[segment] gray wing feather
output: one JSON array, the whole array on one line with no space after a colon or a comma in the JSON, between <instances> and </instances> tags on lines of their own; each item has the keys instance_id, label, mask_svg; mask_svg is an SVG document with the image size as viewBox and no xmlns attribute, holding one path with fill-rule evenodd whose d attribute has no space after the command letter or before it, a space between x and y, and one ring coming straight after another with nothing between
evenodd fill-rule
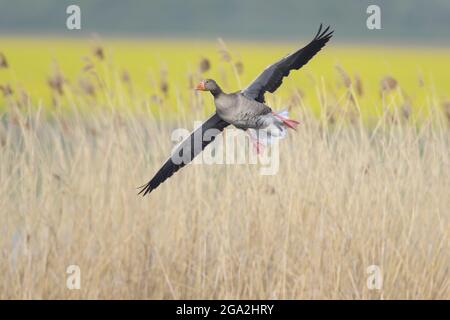
<instances>
[{"instance_id":1,"label":"gray wing feather","mask_svg":"<svg viewBox=\"0 0 450 320\"><path fill-rule=\"evenodd\" d=\"M281 85L283 78L288 76L291 70L298 70L310 60L315 54L321 50L329 40L332 37L333 31L330 31L329 25L322 33L322 23L315 37L308 45L297 51L290 54L268 67L246 88L241 92L248 98L264 103L264 93L267 91L272 93Z\"/></svg>"},{"instance_id":2,"label":"gray wing feather","mask_svg":"<svg viewBox=\"0 0 450 320\"><path fill-rule=\"evenodd\" d=\"M207 120L198 128L191 133L189 137L184 140L177 148L172 155L164 164L150 181L146 184L140 187L141 189L139 193L144 196L154 190L162 183L169 178L176 172L191 161L209 144L213 141L218 134L224 130L229 124L221 119L215 112L211 117ZM206 142L203 136L208 129L216 129L218 130L217 134L212 136ZM177 161L173 161L173 155L177 155L181 158L185 159L183 154L185 151L190 153L187 158L187 160L180 163ZM201 139L201 144L194 142L199 136Z\"/></svg>"}]
</instances>

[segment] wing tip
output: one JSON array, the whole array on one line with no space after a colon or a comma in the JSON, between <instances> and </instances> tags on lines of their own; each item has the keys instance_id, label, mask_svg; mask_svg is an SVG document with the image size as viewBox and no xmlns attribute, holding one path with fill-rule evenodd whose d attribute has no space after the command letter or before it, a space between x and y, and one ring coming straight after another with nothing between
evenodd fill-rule
<instances>
[{"instance_id":1,"label":"wing tip","mask_svg":"<svg viewBox=\"0 0 450 320\"><path fill-rule=\"evenodd\" d=\"M144 185L137 188L137 189L141 189L138 193L138 195L142 195L142 197L145 197L146 195L151 193L154 189L151 185L151 182L148 182L148 183Z\"/></svg>"},{"instance_id":2,"label":"wing tip","mask_svg":"<svg viewBox=\"0 0 450 320\"><path fill-rule=\"evenodd\" d=\"M334 30L330 29L332 27L329 25L322 31L323 26L322 22L319 27L319 29L314 39L315 40L323 40L327 41L333 36Z\"/></svg>"},{"instance_id":3,"label":"wing tip","mask_svg":"<svg viewBox=\"0 0 450 320\"><path fill-rule=\"evenodd\" d=\"M323 24L321 22L318 30L314 38L315 39L317 39L321 32Z\"/></svg>"}]
</instances>

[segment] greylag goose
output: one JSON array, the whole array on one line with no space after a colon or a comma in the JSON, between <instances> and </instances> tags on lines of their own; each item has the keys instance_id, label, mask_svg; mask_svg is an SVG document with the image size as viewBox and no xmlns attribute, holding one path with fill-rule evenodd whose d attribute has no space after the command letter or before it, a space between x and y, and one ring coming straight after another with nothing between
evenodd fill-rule
<instances>
[{"instance_id":1,"label":"greylag goose","mask_svg":"<svg viewBox=\"0 0 450 320\"><path fill-rule=\"evenodd\" d=\"M259 153L261 142L259 136L260 131L267 129L270 133L270 137L284 137L286 128L294 129L300 123L288 118L285 112L275 113L270 107L266 105L264 96L265 92L274 93L282 83L283 78L288 76L291 70L298 70L308 62L332 37L333 31L328 27L322 31L322 25L320 25L318 32L312 41L304 47L284 57L280 60L269 66L252 82L245 89L232 93L224 93L215 80L205 79L198 84L196 89L200 91L208 91L213 95L216 112L198 128L191 133L189 137L180 143L171 156L163 165L149 182L141 187L139 194L147 195L176 172L190 162L230 124L240 129L247 131L254 142ZM210 129L214 129L214 133L206 138L202 135ZM174 155L178 156L175 161Z\"/></svg>"}]
</instances>

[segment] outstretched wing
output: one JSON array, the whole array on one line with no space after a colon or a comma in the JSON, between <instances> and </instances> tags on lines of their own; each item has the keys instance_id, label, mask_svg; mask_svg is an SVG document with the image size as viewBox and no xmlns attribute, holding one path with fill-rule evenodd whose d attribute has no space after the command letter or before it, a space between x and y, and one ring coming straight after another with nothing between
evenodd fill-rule
<instances>
[{"instance_id":1,"label":"outstretched wing","mask_svg":"<svg viewBox=\"0 0 450 320\"><path fill-rule=\"evenodd\" d=\"M315 37L308 45L301 49L288 55L277 62L269 66L246 88L241 92L248 98L264 103L264 93L267 91L273 93L281 84L284 77L288 76L291 70L298 70L310 60L315 54L321 50L329 40L332 37L333 31L329 31L330 27L328 26L322 33L322 23Z\"/></svg>"},{"instance_id":2,"label":"outstretched wing","mask_svg":"<svg viewBox=\"0 0 450 320\"><path fill-rule=\"evenodd\" d=\"M223 131L223 129L230 124L224 121L215 113L215 114L206 121L198 128L191 133L176 149L171 156L164 164L150 181L145 185L141 187L139 194L145 195L149 193L170 177L176 172L190 162L209 144L214 141L215 137Z\"/></svg>"}]
</instances>

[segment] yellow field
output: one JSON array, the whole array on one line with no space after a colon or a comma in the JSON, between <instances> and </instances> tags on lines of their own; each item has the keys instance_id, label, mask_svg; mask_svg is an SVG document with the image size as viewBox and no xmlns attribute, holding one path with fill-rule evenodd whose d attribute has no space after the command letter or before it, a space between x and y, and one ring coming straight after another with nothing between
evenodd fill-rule
<instances>
[{"instance_id":1,"label":"yellow field","mask_svg":"<svg viewBox=\"0 0 450 320\"><path fill-rule=\"evenodd\" d=\"M274 176L260 176L257 165L188 165L144 199L136 195L136 187L146 182L168 156L172 146L170 134L177 127L193 128L193 120L203 120L213 109L211 96L192 91L192 84L203 77L213 77L230 92L246 84L267 65L299 45L295 44L262 44L226 43L231 60L218 53L216 43L143 40L136 41L36 40L21 38L3 38L1 50L8 64L0 70L0 210L1 229L0 298L51 299L108 298L125 299L163 298L334 299L449 299L450 161L450 74L449 49L396 48L336 46L334 40L300 72L293 72L280 91L268 99L273 108L289 107L301 125L280 143L280 171ZM81 270L81 289L68 290L66 269L76 264ZM367 286L371 264L380 267L382 284L379 290ZM211 71L199 72L201 58L209 59Z\"/></svg>"},{"instance_id":2,"label":"yellow field","mask_svg":"<svg viewBox=\"0 0 450 320\"><path fill-rule=\"evenodd\" d=\"M170 41L141 39L131 40L100 40L94 37L90 39L68 40L60 39L0 38L2 53L7 57L10 69L0 71L0 84L8 84L19 94L24 93L36 103L42 102L45 107L51 104L52 94L47 80L60 71L67 84L79 90L81 79L86 79L96 87L98 80L92 73L100 73L102 83L113 91L126 72L136 94L145 99L155 95L162 95L160 88L162 80L169 84L169 95L165 99L172 109L184 108L186 99L192 95L190 84L204 77L216 78L226 91L235 91L246 85L269 64L302 45L306 44L306 40L289 43L255 43L231 42L226 44L232 60L227 62L219 51L221 46L214 42L175 40ZM356 77L361 81L362 94L358 97L363 113L379 114L378 109L382 104L407 104L414 110L428 108L432 99L446 100L450 91L450 59L450 49L438 48L412 48L342 45L336 45L337 39L332 39L329 45L299 72L294 72L277 92L276 97L285 99L280 101L268 100L276 105L290 104L289 98L300 93L305 103L318 114L321 103L317 87L323 88L330 105L341 105L346 99L345 81L352 80L355 87ZM393 94L385 95L385 102L380 93L380 82L387 77L393 77L398 83ZM212 64L210 71L199 74L199 63L204 57ZM237 63L244 67L242 73L237 74L232 66ZM95 52L100 49L106 59L99 59ZM0 108L5 104L0 94Z\"/></svg>"}]
</instances>

